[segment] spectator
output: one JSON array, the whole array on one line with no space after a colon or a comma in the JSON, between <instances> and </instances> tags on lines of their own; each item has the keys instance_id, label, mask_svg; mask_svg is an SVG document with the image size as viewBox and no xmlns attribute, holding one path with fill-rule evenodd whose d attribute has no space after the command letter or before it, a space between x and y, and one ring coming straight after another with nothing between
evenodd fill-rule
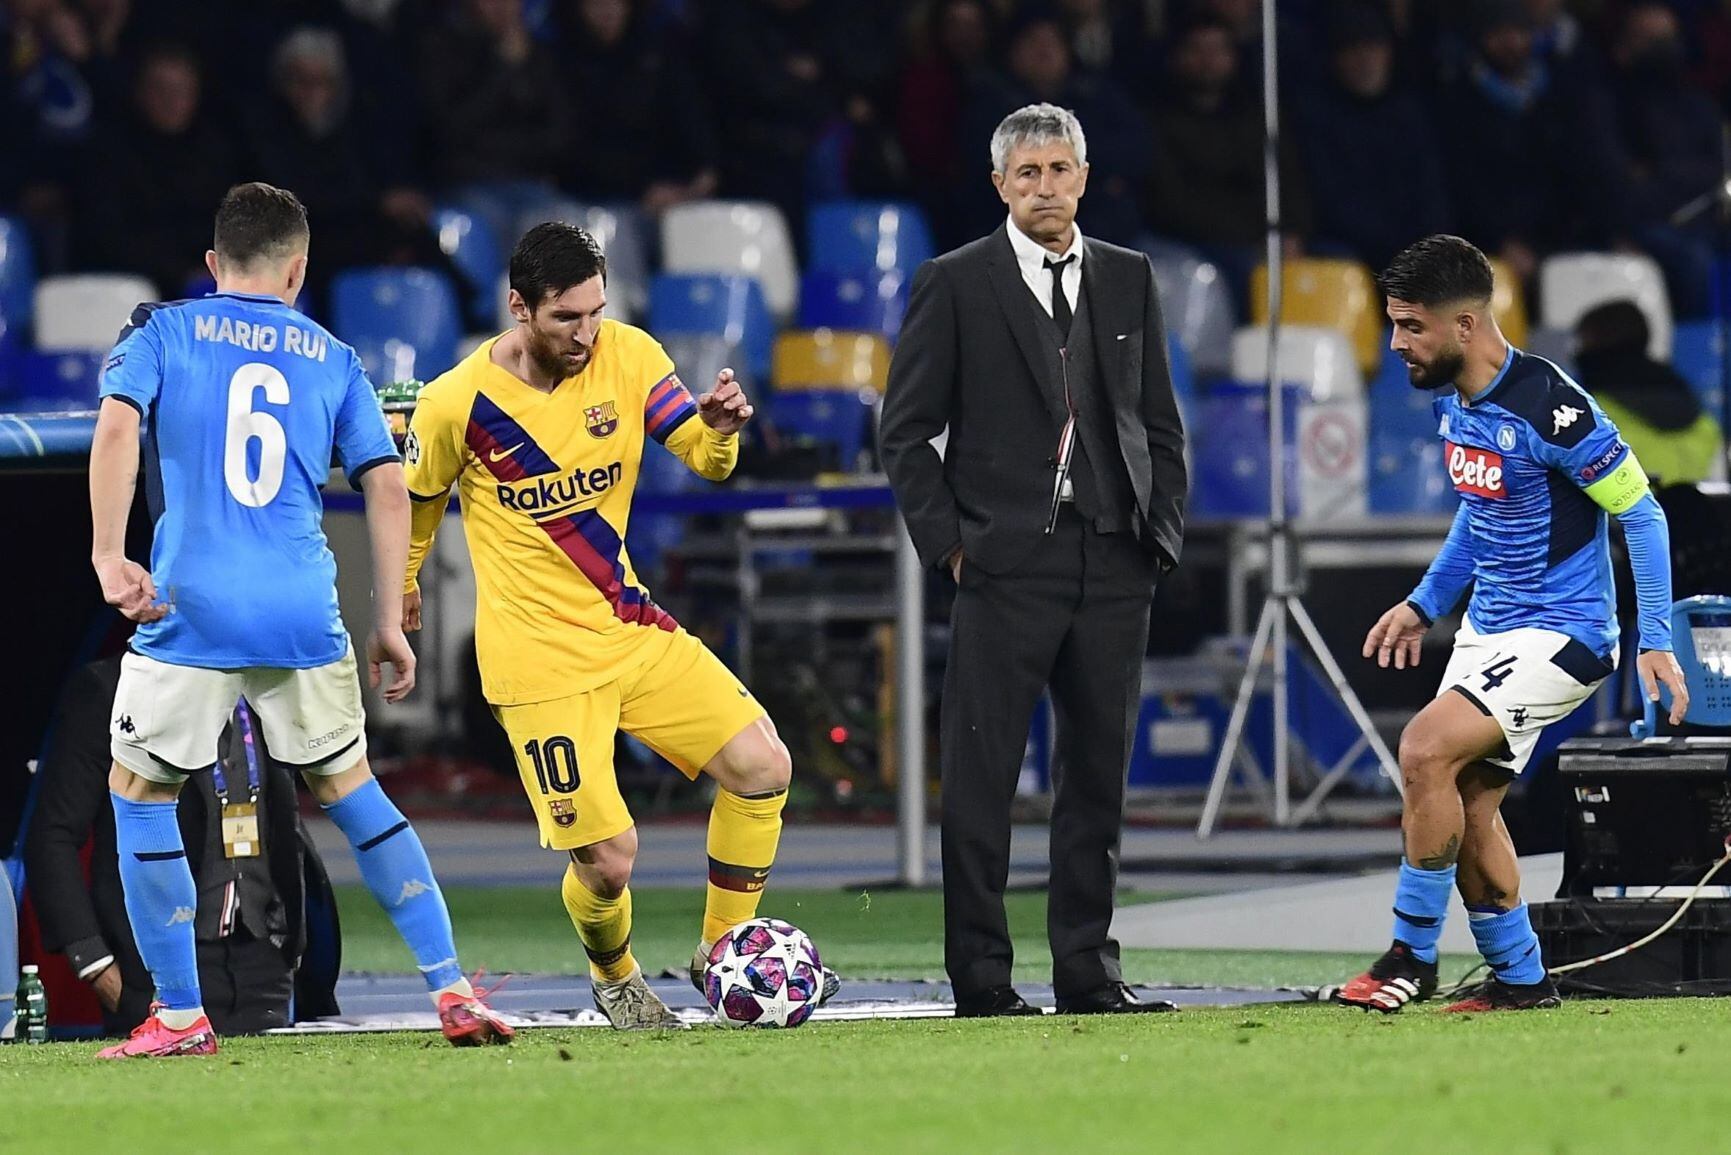
<instances>
[{"instance_id":1,"label":"spectator","mask_svg":"<svg viewBox=\"0 0 1731 1155\"><path fill-rule=\"evenodd\" d=\"M1250 272L1263 261L1266 231L1265 128L1261 105L1244 97L1238 85L1238 52L1228 26L1206 18L1189 24L1170 42L1170 88L1156 108L1153 153L1146 200L1149 224L1157 234L1195 246L1220 267L1230 282L1242 311L1247 300ZM1282 217L1288 256L1296 256L1310 228L1310 203L1293 150L1284 147L1281 157Z\"/></svg>"},{"instance_id":2,"label":"spectator","mask_svg":"<svg viewBox=\"0 0 1731 1155\"><path fill-rule=\"evenodd\" d=\"M210 214L240 175L233 146L201 113L201 67L187 48L165 43L144 51L131 86L132 105L118 120L105 126L86 159L78 191L81 262L85 268L136 273L150 279L162 295L172 297L207 274L197 257L210 247Z\"/></svg>"},{"instance_id":3,"label":"spectator","mask_svg":"<svg viewBox=\"0 0 1731 1155\"><path fill-rule=\"evenodd\" d=\"M1633 301L1623 300L1596 306L1581 317L1576 332L1578 346L1576 362L1580 383L1592 394L1656 484L1692 484L1722 475L1723 437L1717 421L1704 411L1689 383L1670 366L1653 359L1648 352L1650 330L1644 313Z\"/></svg>"},{"instance_id":4,"label":"spectator","mask_svg":"<svg viewBox=\"0 0 1731 1155\"><path fill-rule=\"evenodd\" d=\"M246 136L253 155L253 173L258 179L298 192L317 228L320 259L309 266L309 288L315 308L323 306L330 277L346 266L392 264L445 265L430 223L432 207L424 193L388 164L394 152L359 124L342 41L335 31L311 27L295 30L277 47L270 71L273 89L268 101L248 114Z\"/></svg>"},{"instance_id":5,"label":"spectator","mask_svg":"<svg viewBox=\"0 0 1731 1155\"><path fill-rule=\"evenodd\" d=\"M52 244L46 265L58 264L57 251L64 248L67 211L65 189L73 174L77 146L86 138L92 124L93 99L78 67L89 53L89 41L75 15L59 0L0 0L0 133L0 203L22 212L36 227L38 238Z\"/></svg>"},{"instance_id":6,"label":"spectator","mask_svg":"<svg viewBox=\"0 0 1731 1155\"><path fill-rule=\"evenodd\" d=\"M298 822L293 781L287 770L270 758L253 726L250 708L242 701L223 739L220 789L215 774L197 774L177 805L182 835L199 891L196 919L198 963L206 1010L222 1034L249 1034L288 1025L291 989L301 1018L336 1012L333 972L296 981L296 963L308 946L307 899L328 909L332 902L323 868ZM109 1034L126 1034L147 1015L153 987L136 948L124 908L109 793L108 709L118 681L120 661L114 658L92 663L73 675L61 698L52 732L58 736L41 763L38 808L23 849L46 948L65 954L74 971L95 989ZM259 839L248 847L224 839L219 790L234 804L244 804L255 780ZM92 845L88 881L79 854L88 841Z\"/></svg>"},{"instance_id":7,"label":"spectator","mask_svg":"<svg viewBox=\"0 0 1731 1155\"><path fill-rule=\"evenodd\" d=\"M962 207L977 190L978 174L985 161L960 145L960 132L967 96L989 67L993 28L991 14L983 0L937 0L922 11L914 27L914 46L901 76L897 104L898 137L910 170L923 175L918 187L943 247L961 241Z\"/></svg>"},{"instance_id":8,"label":"spectator","mask_svg":"<svg viewBox=\"0 0 1731 1155\"><path fill-rule=\"evenodd\" d=\"M1300 144L1316 218L1316 233L1320 245L1340 245L1377 270L1416 236L1451 231L1443 170L1435 150L1427 147L1400 148L1401 142L1422 142L1430 135L1423 109L1411 95L1394 87L1395 41L1389 19L1372 3L1343 4L1329 24L1328 78L1299 116Z\"/></svg>"},{"instance_id":9,"label":"spectator","mask_svg":"<svg viewBox=\"0 0 1731 1155\"><path fill-rule=\"evenodd\" d=\"M434 172L442 187L505 182L551 182L560 176L573 140L570 103L556 63L548 49L533 42L524 23L521 0L462 0L454 17L428 31L420 55L420 89ZM611 110L596 110L590 116L611 115Z\"/></svg>"},{"instance_id":10,"label":"spectator","mask_svg":"<svg viewBox=\"0 0 1731 1155\"><path fill-rule=\"evenodd\" d=\"M689 63L673 50L673 42L650 35L643 0L567 0L563 11L570 65L565 69L574 107L607 111L585 122L581 149L573 151L561 181L583 200L633 200L653 215L681 202L712 196L718 187L717 146L706 103L691 81Z\"/></svg>"},{"instance_id":11,"label":"spectator","mask_svg":"<svg viewBox=\"0 0 1731 1155\"><path fill-rule=\"evenodd\" d=\"M1674 11L1666 4L1648 0L1628 8L1613 48L1620 148L1621 233L1654 256L1664 270L1673 311L1681 317L1699 317L1709 310L1709 285L1714 254L1713 211L1702 212L1687 222L1673 222L1672 215L1693 200L1717 190L1722 178L1722 123L1714 102L1687 80L1681 29Z\"/></svg>"},{"instance_id":12,"label":"spectator","mask_svg":"<svg viewBox=\"0 0 1731 1155\"><path fill-rule=\"evenodd\" d=\"M1448 123L1432 137L1441 148L1462 232L1490 254L1502 258L1524 282L1534 275L1541 254L1558 247L1598 247L1604 243L1602 204L1595 192L1606 185L1611 165L1603 142L1605 130L1582 91L1559 81L1534 49L1534 37L1523 0L1476 0L1469 25L1472 54L1462 72L1444 90L1438 112Z\"/></svg>"},{"instance_id":13,"label":"spectator","mask_svg":"<svg viewBox=\"0 0 1731 1155\"><path fill-rule=\"evenodd\" d=\"M1049 10L1033 9L1017 19L1008 40L1005 72L985 75L970 101L966 140L990 140L995 127L1012 112L1029 104L1049 103L1071 110L1086 126L1090 175L1081 216L1089 236L1119 244L1134 244L1145 229L1136 194L1146 175L1147 121L1109 75L1076 74L1062 24ZM968 204L972 233L986 232L1003 217L1002 203L976 179Z\"/></svg>"},{"instance_id":14,"label":"spectator","mask_svg":"<svg viewBox=\"0 0 1731 1155\"><path fill-rule=\"evenodd\" d=\"M700 34L704 60L712 63L708 82L727 97L717 102L723 194L774 201L787 215L798 237L809 185L836 182L834 172L848 163L836 157L836 149L819 148L827 141L841 147L853 129L877 142L883 130L875 102L882 86L893 74L893 22L876 18L862 5L842 5L814 0L744 0L712 7ZM832 171L827 179L821 168L827 163Z\"/></svg>"},{"instance_id":15,"label":"spectator","mask_svg":"<svg viewBox=\"0 0 1731 1155\"><path fill-rule=\"evenodd\" d=\"M89 50L81 63L81 70L91 90L98 116L107 116L125 107L130 66L141 50L141 21L136 19L133 0L76 0Z\"/></svg>"}]
</instances>

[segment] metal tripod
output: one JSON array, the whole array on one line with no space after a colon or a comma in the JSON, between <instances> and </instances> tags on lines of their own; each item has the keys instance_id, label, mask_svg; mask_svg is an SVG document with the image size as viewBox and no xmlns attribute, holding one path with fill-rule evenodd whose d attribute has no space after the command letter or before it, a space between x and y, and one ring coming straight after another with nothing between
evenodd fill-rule
<instances>
[{"instance_id":1,"label":"metal tripod","mask_svg":"<svg viewBox=\"0 0 1731 1155\"><path fill-rule=\"evenodd\" d=\"M1293 569L1296 543L1287 512L1285 405L1278 353L1283 297L1284 260L1280 216L1277 1L1263 3L1265 146L1264 150L1267 215L1266 256L1268 272L1269 312L1267 360L1270 495L1269 548L1269 585L1197 830L1199 839L1212 835L1243 739L1243 732L1263 663L1272 646L1274 758L1271 818L1276 827L1298 825L1312 817L1331 790L1346 775L1367 744L1375 752L1384 771L1400 790L1397 764L1302 603ZM1288 646L1289 617L1317 659L1362 736L1322 777L1295 811L1291 805ZM1245 769L1259 780L1261 776L1246 752Z\"/></svg>"}]
</instances>

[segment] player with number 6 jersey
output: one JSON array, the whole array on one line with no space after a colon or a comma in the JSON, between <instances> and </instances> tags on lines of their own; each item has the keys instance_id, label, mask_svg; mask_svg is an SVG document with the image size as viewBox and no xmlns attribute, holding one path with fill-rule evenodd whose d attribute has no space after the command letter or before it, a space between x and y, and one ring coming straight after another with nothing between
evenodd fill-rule
<instances>
[{"instance_id":1,"label":"player with number 6 jersey","mask_svg":"<svg viewBox=\"0 0 1731 1155\"><path fill-rule=\"evenodd\" d=\"M1368 633L1363 655L1396 670L1418 665L1424 632L1455 608L1470 583L1474 591L1436 698L1409 723L1401 742L1404 857L1394 902L1394 943L1370 969L1341 988L1341 1003L1389 1013L1436 992L1438 944L1451 891L1458 889L1491 978L1447 1009L1460 1012L1554 1007L1559 1001L1519 892L1519 867L1499 805L1514 777L1526 767L1543 727L1568 717L1617 668L1619 642L1607 518L1619 520L1628 546L1639 608L1639 672L1645 691L1656 701L1661 683L1673 693L1672 723L1680 722L1689 698L1671 648L1668 530L1639 461L1595 402L1555 365L1510 346L1490 310L1494 275L1483 253L1457 236L1432 236L1400 252L1380 279L1393 329L1392 348L1405 360L1414 387L1439 392L1434 403L1446 469L1461 501L1445 544L1410 598L1387 611Z\"/></svg>"},{"instance_id":2,"label":"player with number 6 jersey","mask_svg":"<svg viewBox=\"0 0 1731 1155\"><path fill-rule=\"evenodd\" d=\"M176 798L188 776L213 766L222 729L239 696L249 701L273 753L296 768L355 850L362 876L417 958L446 1036L456 1045L508 1042L514 1032L479 999L458 965L447 908L418 837L370 773L355 657L337 607L335 561L322 531L322 494L334 451L352 484L364 492L373 557L374 625L366 647L372 685L392 665L385 701L399 702L414 686L415 661L402 630L399 596L408 553L409 504L401 465L370 382L354 351L292 308L306 277L308 234L305 211L294 194L258 183L231 189L216 214L214 248L205 257L218 291L201 299L139 305L106 363L90 466L94 564L106 600L138 625L123 665L112 713L110 779L125 905L158 1000L131 1039L101 1053L105 1059L214 1053L217 1044L201 1006L192 916L198 899L176 819ZM125 529L140 469L142 430L146 495L154 530L149 570L124 557ZM244 835L224 842L232 857L260 853L256 807L224 807L223 824Z\"/></svg>"}]
</instances>

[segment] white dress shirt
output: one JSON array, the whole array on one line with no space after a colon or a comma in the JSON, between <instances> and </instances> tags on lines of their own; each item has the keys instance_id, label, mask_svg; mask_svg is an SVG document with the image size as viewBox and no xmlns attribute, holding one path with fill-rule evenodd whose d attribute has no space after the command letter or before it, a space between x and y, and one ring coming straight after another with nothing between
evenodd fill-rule
<instances>
[{"instance_id":1,"label":"white dress shirt","mask_svg":"<svg viewBox=\"0 0 1731 1155\"><path fill-rule=\"evenodd\" d=\"M1052 275L1045 267L1046 259L1061 260L1072 256L1076 258L1062 272L1062 285L1073 316L1076 311L1080 289L1080 268L1084 253L1083 237L1078 226L1073 228L1073 240L1063 254L1055 254L1021 231L1012 218L1007 224L1008 235L1023 279L1049 317L1052 313L1051 304Z\"/></svg>"}]
</instances>

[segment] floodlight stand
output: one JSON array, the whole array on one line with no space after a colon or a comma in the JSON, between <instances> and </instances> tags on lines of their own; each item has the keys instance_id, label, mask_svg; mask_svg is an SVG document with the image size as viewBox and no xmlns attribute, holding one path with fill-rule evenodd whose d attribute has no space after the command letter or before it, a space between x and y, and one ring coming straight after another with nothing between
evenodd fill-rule
<instances>
[{"instance_id":1,"label":"floodlight stand","mask_svg":"<svg viewBox=\"0 0 1731 1155\"><path fill-rule=\"evenodd\" d=\"M1295 826L1314 815L1328 794L1346 774L1365 743L1375 752L1385 774L1401 789L1397 764L1301 601L1296 569L1299 547L1287 513L1285 399L1280 377L1278 350L1283 302L1283 253L1280 213L1277 0L1263 3L1264 156L1267 214L1266 254L1269 298L1266 389L1268 397L1269 460L1268 589L1197 829L1199 839L1212 836L1243 740L1244 728L1265 658L1271 653L1274 745L1273 783L1270 818L1275 826ZM1291 805L1288 646L1289 618L1315 656L1363 737L1321 779L1295 811Z\"/></svg>"}]
</instances>

